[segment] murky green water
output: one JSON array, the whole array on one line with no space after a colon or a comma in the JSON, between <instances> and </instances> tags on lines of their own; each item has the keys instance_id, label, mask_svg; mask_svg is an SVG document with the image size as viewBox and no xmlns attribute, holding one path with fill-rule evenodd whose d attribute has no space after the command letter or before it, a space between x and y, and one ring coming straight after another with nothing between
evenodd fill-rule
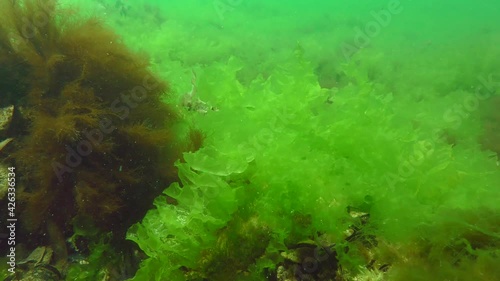
<instances>
[{"instance_id":1,"label":"murky green water","mask_svg":"<svg viewBox=\"0 0 500 281\"><path fill-rule=\"evenodd\" d=\"M86 241L85 252L68 243L67 256L79 257L58 268L69 280L122 280L135 276L130 280L215 280L499 280L500 218L500 166L498 158L500 151L500 4L496 1L412 1L406 0L314 1L186 0L181 1L127 0L68 1L60 7L79 7L81 13L102 18L106 26L118 34L129 49L149 57L149 69L171 85L161 100L173 107L183 121L179 135L191 128L202 132L204 139L202 147L185 152L176 163L178 177L154 202L154 206L140 222L131 226L125 236L141 249L127 254L120 253L105 238L105 230L98 235L80 230L73 219L65 238L81 236ZM133 265L138 266L138 271L122 269ZM123 241L123 234L112 239ZM155 185L154 179L143 184ZM149 120L136 120L143 125Z\"/></svg>"}]
</instances>

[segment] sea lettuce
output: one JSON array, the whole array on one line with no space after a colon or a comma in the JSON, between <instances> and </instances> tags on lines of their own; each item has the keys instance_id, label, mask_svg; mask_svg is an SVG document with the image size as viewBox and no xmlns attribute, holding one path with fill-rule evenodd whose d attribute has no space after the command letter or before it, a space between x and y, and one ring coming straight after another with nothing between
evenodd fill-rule
<instances>
[{"instance_id":1,"label":"sea lettuce","mask_svg":"<svg viewBox=\"0 0 500 281\"><path fill-rule=\"evenodd\" d=\"M438 109L456 101L450 96L423 95L419 90L405 95L396 95L390 85L371 80L370 75L374 65L346 65L338 68L347 77L345 86L331 89L322 89L315 78L313 66L304 59L300 45L286 63L276 66L268 76L257 76L247 83L237 75L246 67L237 57L207 66L199 77L198 92L201 98L217 105L219 111L191 115L192 120L207 133L206 147L196 152L186 154L183 161L178 163L180 183L173 183L155 202L156 208L150 211L143 220L129 230L128 239L135 241L148 256L134 280L264 280L265 272L276 270L276 266L283 263L283 253L292 245L311 239L334 245L343 274L350 277L363 272L370 259L395 266L390 273L395 280L402 280L414 271L399 262L409 258L423 264L441 259L450 269L458 259L464 268L476 266L466 253L481 259L479 267L489 265L494 259L494 252L484 245L477 249L478 240L487 241L488 245L499 245L494 214L498 212L496 187L500 181L497 159L491 152L483 151L472 141L477 134L477 120L474 116L462 123L463 144L452 144L446 137L449 124ZM347 233L354 227L362 230L361 236L378 240L378 248L347 239ZM369 222L360 223L349 210L357 210L369 214ZM481 217L485 222L480 228L470 231L472 217ZM426 261L416 254L426 249L432 253ZM167 198L175 198L176 204L167 203ZM450 255L449 248L459 252ZM364 62L361 51L357 56Z\"/></svg>"},{"instance_id":2,"label":"sea lettuce","mask_svg":"<svg viewBox=\"0 0 500 281\"><path fill-rule=\"evenodd\" d=\"M230 155L224 155L213 149L205 148L195 153L189 153L185 155L188 163L177 162L182 188L179 183L175 183L165 190L163 195L159 196L154 202L156 208L149 211L142 222L131 227L126 238L136 242L149 257L143 264L141 268L133 280L185 280L182 273L182 268L197 269L200 265L200 261L204 256L204 252L214 247L217 241L217 231L227 224L238 205L236 194L239 187L236 183L232 185L226 182L222 176L226 177L243 172L246 161ZM173 198L177 204L168 204ZM221 165L226 163L233 163L233 166ZM193 166L200 169L194 170Z\"/></svg>"}]
</instances>

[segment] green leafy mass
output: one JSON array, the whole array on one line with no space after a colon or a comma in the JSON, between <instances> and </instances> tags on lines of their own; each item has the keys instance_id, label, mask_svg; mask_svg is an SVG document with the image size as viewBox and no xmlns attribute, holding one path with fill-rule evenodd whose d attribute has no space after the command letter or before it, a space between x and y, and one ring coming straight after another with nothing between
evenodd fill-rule
<instances>
[{"instance_id":1,"label":"green leafy mass","mask_svg":"<svg viewBox=\"0 0 500 281\"><path fill-rule=\"evenodd\" d=\"M319 86L312 66L303 58L303 51L299 46L288 61L266 78L259 76L246 86L238 82L237 75L242 68L242 62L233 56L226 63L214 64L200 75L199 91L211 94L212 102L218 105L220 111L195 117L197 124L208 132L207 147L193 153L185 153L183 162L177 162L181 181L167 188L140 224L135 225L128 231L128 239L135 241L148 256L133 280L265 280L265 274L287 260L284 255L293 245L308 239L316 241L317 245L333 245L344 276L354 276L363 272L369 263L390 265L389 280L413 280L409 276L421 276L419 280L442 280L435 276L454 276L464 281L485 274L491 277L499 273L483 270L498 262L499 230L498 186L500 175L496 155L475 145L478 118L465 119L459 131L466 131L459 144L451 143L445 136L453 132L453 124L444 118L442 112L429 108L428 104L443 108L466 98L469 93L465 92L436 97L427 94L420 102L413 96L396 96L383 84L367 79L366 67L343 66L348 82L344 88L324 89ZM370 216L368 222L360 222L351 209ZM353 228L359 231L358 239L346 239ZM167 204L168 195L176 200L176 204ZM409 112L421 111L418 119ZM367 246L369 238L376 241Z\"/></svg>"}]
</instances>

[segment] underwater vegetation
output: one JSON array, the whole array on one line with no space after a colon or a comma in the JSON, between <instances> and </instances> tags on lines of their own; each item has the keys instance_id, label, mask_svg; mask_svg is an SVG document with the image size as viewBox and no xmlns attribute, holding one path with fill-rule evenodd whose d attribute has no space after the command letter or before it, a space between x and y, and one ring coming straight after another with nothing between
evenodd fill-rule
<instances>
[{"instance_id":1,"label":"underwater vegetation","mask_svg":"<svg viewBox=\"0 0 500 281\"><path fill-rule=\"evenodd\" d=\"M178 112L161 100L169 91L169 86L150 71L147 57L130 51L116 34L105 26L99 18L78 16L75 10L58 8L58 1L0 1L0 107L14 107L12 121L2 137L13 139L2 150L4 164L16 167L17 177L17 213L21 225L17 238L27 252L41 245L51 245L56 263L65 264L69 250L65 241L74 234L76 229L85 230L78 234L84 237L89 234L113 232L113 240L120 241L129 226L143 217L153 200L164 188L177 179L174 163L185 149L196 150L186 133L189 129L183 126ZM191 137L199 147L203 137L192 130ZM84 252L86 243L80 243Z\"/></svg>"},{"instance_id":2,"label":"underwater vegetation","mask_svg":"<svg viewBox=\"0 0 500 281\"><path fill-rule=\"evenodd\" d=\"M18 272L5 280L192 281L299 281L500 280L500 191L498 89L499 50L497 33L490 30L487 37L468 37L469 33L454 41L427 43L428 38L408 38L413 27L424 33L424 27L415 23L398 38L373 37L370 46L357 50L347 61L338 49L362 19L347 18L348 10L325 15L320 31L317 22L304 23L305 17L318 18L317 12L306 14L299 22L292 6L274 4L269 1L244 1L225 15L224 29L205 8L214 9L211 1L165 1L158 18L147 1L81 0L91 11L104 10L110 18L83 17L61 1L1 1L0 52L0 122L0 169L15 165L18 175ZM151 62L128 48L144 50L152 55ZM204 131L193 130L190 123Z\"/></svg>"},{"instance_id":3,"label":"underwater vegetation","mask_svg":"<svg viewBox=\"0 0 500 281\"><path fill-rule=\"evenodd\" d=\"M237 57L208 67L199 82L199 92L212 92L212 98L221 111L198 118L196 123L211 132L204 148L183 155L185 162L177 162L180 182L172 184L155 201L155 206L142 220L128 229L127 238L137 243L147 256L133 280L282 280L497 280L500 274L496 265L499 261L500 233L498 211L498 187L500 176L496 153L479 145L483 134L474 127L486 128L483 119L478 116L463 121L462 129L469 133L452 142L442 132L453 126L438 113L419 109L429 115L420 119L418 126L396 112L426 105L415 103L412 96L395 96L384 87L393 86L369 82L370 54L366 54L356 67L338 66L346 83L332 93L330 87L322 87L317 68L304 58L304 50L298 48L288 61L268 77L256 77L245 87L236 78L244 65ZM443 97L425 96L426 101L442 105L453 104L468 97L466 92ZM237 102L228 101L219 88L242 93ZM496 95L493 89L484 106L492 105ZM177 205L167 204L167 198L176 198ZM266 119L265 126L253 121ZM236 115L244 121L229 119Z\"/></svg>"}]
</instances>

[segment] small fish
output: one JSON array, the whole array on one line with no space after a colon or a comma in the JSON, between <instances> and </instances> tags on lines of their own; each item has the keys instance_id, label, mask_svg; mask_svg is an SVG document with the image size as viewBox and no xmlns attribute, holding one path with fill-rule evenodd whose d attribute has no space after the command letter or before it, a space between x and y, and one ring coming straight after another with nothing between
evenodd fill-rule
<instances>
[{"instance_id":1,"label":"small fish","mask_svg":"<svg viewBox=\"0 0 500 281\"><path fill-rule=\"evenodd\" d=\"M212 106L206 102L203 101L196 96L197 90L196 81L197 77L195 72L193 71L192 70L191 91L185 94L182 98L182 106L188 110L189 111L194 111L200 113L205 114L209 111L218 111L218 108Z\"/></svg>"}]
</instances>

